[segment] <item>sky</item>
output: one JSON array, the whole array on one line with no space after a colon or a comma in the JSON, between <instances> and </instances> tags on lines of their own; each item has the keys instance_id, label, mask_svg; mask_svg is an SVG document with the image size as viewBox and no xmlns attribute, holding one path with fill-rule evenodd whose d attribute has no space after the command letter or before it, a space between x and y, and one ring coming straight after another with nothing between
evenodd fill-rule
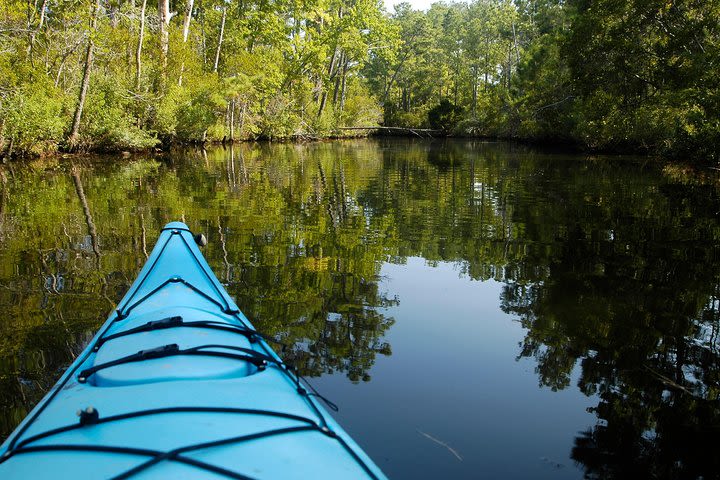
<instances>
[{"instance_id":1,"label":"sky","mask_svg":"<svg viewBox=\"0 0 720 480\"><path fill-rule=\"evenodd\" d=\"M435 2L440 0L404 0L412 5L413 9L418 10L425 10L429 9L430 5ZM391 13L394 11L394 5L398 4L403 2L403 0L384 0L387 11Z\"/></svg>"}]
</instances>

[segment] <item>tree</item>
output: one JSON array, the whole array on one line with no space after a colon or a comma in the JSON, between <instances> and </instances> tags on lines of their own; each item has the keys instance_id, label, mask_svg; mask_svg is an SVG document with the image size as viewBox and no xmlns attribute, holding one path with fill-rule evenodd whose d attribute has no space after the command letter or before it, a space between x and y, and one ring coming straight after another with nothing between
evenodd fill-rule
<instances>
[{"instance_id":1,"label":"tree","mask_svg":"<svg viewBox=\"0 0 720 480\"><path fill-rule=\"evenodd\" d=\"M158 20L160 28L160 51L162 75L166 76L167 72L169 49L169 29L171 17L170 6L169 0L158 0Z\"/></svg>"},{"instance_id":2,"label":"tree","mask_svg":"<svg viewBox=\"0 0 720 480\"><path fill-rule=\"evenodd\" d=\"M77 144L81 120L84 106L87 95L94 58L94 52L95 42L94 37L101 6L100 0L96 0L94 4L90 18L90 25L85 56L83 74L80 90L73 118L73 121L68 139L68 143L72 149Z\"/></svg>"},{"instance_id":3,"label":"tree","mask_svg":"<svg viewBox=\"0 0 720 480\"><path fill-rule=\"evenodd\" d=\"M135 85L136 90L140 91L141 76L143 43L145 31L146 9L147 0L142 0L139 16L140 16L140 23L137 44L135 59L136 70Z\"/></svg>"}]
</instances>

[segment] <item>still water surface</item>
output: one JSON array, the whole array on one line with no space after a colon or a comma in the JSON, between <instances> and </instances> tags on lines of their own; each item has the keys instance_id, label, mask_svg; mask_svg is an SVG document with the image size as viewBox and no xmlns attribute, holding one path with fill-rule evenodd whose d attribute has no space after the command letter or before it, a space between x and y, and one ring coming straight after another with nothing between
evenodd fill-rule
<instances>
[{"instance_id":1,"label":"still water surface","mask_svg":"<svg viewBox=\"0 0 720 480\"><path fill-rule=\"evenodd\" d=\"M8 435L83 347L132 282L165 222L181 218L210 240L204 252L217 275L257 327L294 346L285 355L311 377L322 393L340 405L339 420L391 478L715 478L719 470L720 424L718 349L720 277L720 197L714 181L690 181L674 169L639 158L598 158L536 151L517 146L459 140L437 141L387 139L292 145L242 145L229 149L179 151L163 157L102 157L0 166L0 439Z\"/></svg>"}]
</instances>

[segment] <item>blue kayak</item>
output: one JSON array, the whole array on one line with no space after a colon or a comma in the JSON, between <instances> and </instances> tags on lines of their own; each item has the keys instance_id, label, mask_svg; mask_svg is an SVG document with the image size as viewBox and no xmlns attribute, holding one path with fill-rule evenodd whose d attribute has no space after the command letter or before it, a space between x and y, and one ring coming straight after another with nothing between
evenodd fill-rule
<instances>
[{"instance_id":1,"label":"blue kayak","mask_svg":"<svg viewBox=\"0 0 720 480\"><path fill-rule=\"evenodd\" d=\"M319 403L325 400L269 347L273 340L256 331L220 284L200 252L187 225L175 221L164 228L153 251L133 285L95 337L43 400L36 406L0 448L0 479L256 479L305 479L386 478L381 471Z\"/></svg>"}]
</instances>

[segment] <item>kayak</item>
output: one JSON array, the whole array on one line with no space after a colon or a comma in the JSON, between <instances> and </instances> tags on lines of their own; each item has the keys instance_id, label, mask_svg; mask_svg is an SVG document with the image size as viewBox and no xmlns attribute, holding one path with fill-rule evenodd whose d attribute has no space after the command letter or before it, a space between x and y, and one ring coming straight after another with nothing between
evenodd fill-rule
<instances>
[{"instance_id":1,"label":"kayak","mask_svg":"<svg viewBox=\"0 0 720 480\"><path fill-rule=\"evenodd\" d=\"M345 479L385 479L384 474L330 415L321 402L335 410L334 404L324 398L270 347L274 339L257 331L218 281L198 248L204 237L195 237L184 223L174 222L164 226L156 245L132 286L84 351L73 362L58 382L0 447L0 478L5 479L157 479Z\"/></svg>"}]
</instances>

